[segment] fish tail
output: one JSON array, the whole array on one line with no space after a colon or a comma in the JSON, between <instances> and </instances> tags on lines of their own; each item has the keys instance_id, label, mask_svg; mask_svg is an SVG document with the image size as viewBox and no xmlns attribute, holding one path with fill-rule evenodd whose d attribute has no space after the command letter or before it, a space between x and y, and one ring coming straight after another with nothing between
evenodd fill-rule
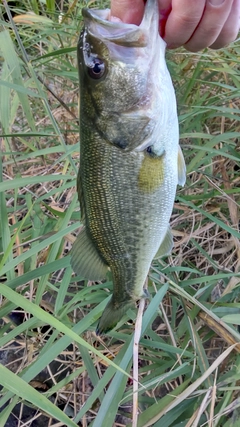
<instances>
[{"instance_id":1,"label":"fish tail","mask_svg":"<svg viewBox=\"0 0 240 427\"><path fill-rule=\"evenodd\" d=\"M112 297L108 303L101 317L97 326L96 333L97 335L101 335L102 333L106 333L116 326L117 324L121 319L127 311L130 308L134 307L134 301L130 300L126 302L127 301L123 301L119 303L114 302Z\"/></svg>"}]
</instances>

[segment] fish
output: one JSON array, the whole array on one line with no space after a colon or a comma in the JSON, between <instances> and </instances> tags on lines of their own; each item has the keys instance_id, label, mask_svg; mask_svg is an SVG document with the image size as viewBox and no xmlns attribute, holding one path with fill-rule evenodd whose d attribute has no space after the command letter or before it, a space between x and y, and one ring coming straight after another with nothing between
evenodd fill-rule
<instances>
[{"instance_id":1,"label":"fish","mask_svg":"<svg viewBox=\"0 0 240 427\"><path fill-rule=\"evenodd\" d=\"M115 19L111 21L110 10L82 9L84 24L77 46L80 94L80 165L77 181L77 188L80 204L82 228L72 247L71 254L71 266L78 276L94 281L103 280L110 269L113 283L113 293L103 312L98 324L96 334L106 333L117 325L129 308L134 307L139 299L146 296L144 286L153 258L170 255L173 245L173 239L169 224L175 198L177 185L184 185L186 177L186 168L183 155L179 144L179 129L175 93L165 58L166 44L159 34L159 13L157 0L147 0L141 25L128 24Z\"/></svg>"}]
</instances>

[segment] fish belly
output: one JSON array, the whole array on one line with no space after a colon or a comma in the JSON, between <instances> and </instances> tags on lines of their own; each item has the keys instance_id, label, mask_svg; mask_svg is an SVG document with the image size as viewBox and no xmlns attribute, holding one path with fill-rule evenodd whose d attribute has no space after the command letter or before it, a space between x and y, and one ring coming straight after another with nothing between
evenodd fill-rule
<instances>
[{"instance_id":1,"label":"fish belly","mask_svg":"<svg viewBox=\"0 0 240 427\"><path fill-rule=\"evenodd\" d=\"M165 153L158 161L149 162L147 153L125 152L102 141L98 141L96 151L96 144L88 144L81 154L82 164L80 169L86 215L86 227L94 244L104 260L109 266L113 275L114 294L113 298L119 301L131 298L136 300L142 296L144 282L148 273L150 265L167 231L174 201L177 181L177 165L175 168L172 154L169 160Z\"/></svg>"}]
</instances>

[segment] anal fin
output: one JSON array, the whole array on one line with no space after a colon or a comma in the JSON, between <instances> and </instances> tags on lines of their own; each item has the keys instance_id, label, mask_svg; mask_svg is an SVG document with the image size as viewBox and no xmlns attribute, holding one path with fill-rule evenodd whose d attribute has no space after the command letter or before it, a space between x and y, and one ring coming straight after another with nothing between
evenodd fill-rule
<instances>
[{"instance_id":1,"label":"anal fin","mask_svg":"<svg viewBox=\"0 0 240 427\"><path fill-rule=\"evenodd\" d=\"M89 280L101 280L105 278L108 270L108 266L101 258L97 250L94 246L92 240L88 237L85 226L83 227L76 239L73 245L71 252L71 265L75 273L80 276Z\"/></svg>"},{"instance_id":2,"label":"anal fin","mask_svg":"<svg viewBox=\"0 0 240 427\"><path fill-rule=\"evenodd\" d=\"M180 146L179 145L178 154L178 184L182 186L184 186L184 185L186 181L186 167L184 157Z\"/></svg>"},{"instance_id":3,"label":"anal fin","mask_svg":"<svg viewBox=\"0 0 240 427\"><path fill-rule=\"evenodd\" d=\"M173 246L173 237L171 231L169 226L163 240L154 258L161 258L170 254L172 250Z\"/></svg>"}]
</instances>

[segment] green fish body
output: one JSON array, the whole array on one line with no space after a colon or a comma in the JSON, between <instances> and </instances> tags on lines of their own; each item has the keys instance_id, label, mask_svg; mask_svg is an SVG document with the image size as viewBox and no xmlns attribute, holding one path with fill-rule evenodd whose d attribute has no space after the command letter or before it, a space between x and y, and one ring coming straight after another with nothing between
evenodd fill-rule
<instances>
[{"instance_id":1,"label":"green fish body","mask_svg":"<svg viewBox=\"0 0 240 427\"><path fill-rule=\"evenodd\" d=\"M80 166L77 183L83 226L73 246L71 260L72 267L77 274L90 280L100 280L105 278L107 271L111 269L113 281L113 295L103 313L97 328L98 333L106 332L114 327L128 309L139 299L144 296L143 287L152 261L155 256L159 257L170 253L173 245L169 222L173 207L177 184L185 185L185 163L180 149L175 94L165 60L165 43L158 34L158 24L159 20L157 0L148 0L141 26L108 21L109 10L83 10L84 26L78 45L78 60L80 83L80 143L81 147Z\"/></svg>"}]
</instances>

